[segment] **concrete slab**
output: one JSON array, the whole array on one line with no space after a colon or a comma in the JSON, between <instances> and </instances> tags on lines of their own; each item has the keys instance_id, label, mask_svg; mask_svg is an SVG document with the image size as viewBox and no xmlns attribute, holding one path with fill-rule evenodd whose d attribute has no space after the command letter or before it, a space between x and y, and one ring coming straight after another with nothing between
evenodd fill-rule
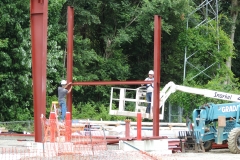
<instances>
[{"instance_id":1,"label":"concrete slab","mask_svg":"<svg viewBox=\"0 0 240 160\"><path fill-rule=\"evenodd\" d=\"M172 150L169 150L168 147L168 140L162 139L158 139L160 140L147 140L139 141L141 140L125 141L119 141L119 149L126 151L139 151L137 150L148 152L157 152L161 154L172 154Z\"/></svg>"}]
</instances>

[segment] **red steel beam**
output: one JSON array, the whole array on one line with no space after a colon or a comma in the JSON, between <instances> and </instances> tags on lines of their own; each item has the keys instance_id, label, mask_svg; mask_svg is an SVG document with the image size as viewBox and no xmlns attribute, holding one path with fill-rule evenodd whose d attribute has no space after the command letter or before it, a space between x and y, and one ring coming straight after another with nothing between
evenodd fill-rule
<instances>
[{"instance_id":1,"label":"red steel beam","mask_svg":"<svg viewBox=\"0 0 240 160\"><path fill-rule=\"evenodd\" d=\"M159 124L159 106L160 82L160 76L161 50L161 17L157 15L155 15L154 18L154 88L153 97L154 95L153 102L153 136L159 136L159 129L160 131Z\"/></svg>"},{"instance_id":2,"label":"red steel beam","mask_svg":"<svg viewBox=\"0 0 240 160\"><path fill-rule=\"evenodd\" d=\"M68 29L67 28L68 33L67 50L67 82L72 82L73 76L72 77L73 73L73 39L74 21L74 12L73 7L68 6L67 9L67 13ZM67 111L71 113L72 113L72 92L68 94L67 95ZM70 114L71 116L72 119L72 114Z\"/></svg>"},{"instance_id":3,"label":"red steel beam","mask_svg":"<svg viewBox=\"0 0 240 160\"><path fill-rule=\"evenodd\" d=\"M131 120L127 119L125 121L125 138L129 138L130 136L130 121Z\"/></svg>"},{"instance_id":4,"label":"red steel beam","mask_svg":"<svg viewBox=\"0 0 240 160\"><path fill-rule=\"evenodd\" d=\"M228 148L228 144L227 143L221 144L212 143L212 149L219 149Z\"/></svg>"},{"instance_id":5,"label":"red steel beam","mask_svg":"<svg viewBox=\"0 0 240 160\"><path fill-rule=\"evenodd\" d=\"M34 124L35 142L42 142L42 134L41 119L40 121L41 114L46 114L46 66L47 44L47 29L48 7L48 0L30 0L30 17L31 31L32 53L32 67L33 89L33 94L34 116Z\"/></svg>"},{"instance_id":6,"label":"red steel beam","mask_svg":"<svg viewBox=\"0 0 240 160\"><path fill-rule=\"evenodd\" d=\"M145 84L149 84L153 82L151 81L90 81L86 82L75 82L71 84L74 85L80 85L84 86L88 85L86 86L95 85L135 85L140 84L138 85Z\"/></svg>"},{"instance_id":7,"label":"red steel beam","mask_svg":"<svg viewBox=\"0 0 240 160\"><path fill-rule=\"evenodd\" d=\"M137 140L142 140L142 133L141 135L142 129L142 122L141 124L142 120L141 113L137 113Z\"/></svg>"}]
</instances>

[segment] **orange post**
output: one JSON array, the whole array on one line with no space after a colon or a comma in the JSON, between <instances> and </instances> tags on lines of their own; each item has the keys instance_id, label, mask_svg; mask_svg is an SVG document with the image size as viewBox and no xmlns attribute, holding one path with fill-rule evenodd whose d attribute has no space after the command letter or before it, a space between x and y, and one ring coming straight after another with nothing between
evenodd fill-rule
<instances>
[{"instance_id":1,"label":"orange post","mask_svg":"<svg viewBox=\"0 0 240 160\"><path fill-rule=\"evenodd\" d=\"M129 138L130 136L130 122L131 120L130 119L126 119L125 122L125 138Z\"/></svg>"},{"instance_id":2,"label":"orange post","mask_svg":"<svg viewBox=\"0 0 240 160\"><path fill-rule=\"evenodd\" d=\"M142 140L141 133L141 129L142 131L141 127L142 125L141 124L142 120L141 117L141 113L137 113L137 140Z\"/></svg>"},{"instance_id":3,"label":"orange post","mask_svg":"<svg viewBox=\"0 0 240 160\"><path fill-rule=\"evenodd\" d=\"M50 126L50 142L55 142L55 138L56 126L56 116L55 112L50 112L50 118L49 116Z\"/></svg>"},{"instance_id":4,"label":"orange post","mask_svg":"<svg viewBox=\"0 0 240 160\"><path fill-rule=\"evenodd\" d=\"M71 120L71 116L70 112L66 112L65 128L65 140L66 142L70 142L71 140L71 123L72 125Z\"/></svg>"}]
</instances>

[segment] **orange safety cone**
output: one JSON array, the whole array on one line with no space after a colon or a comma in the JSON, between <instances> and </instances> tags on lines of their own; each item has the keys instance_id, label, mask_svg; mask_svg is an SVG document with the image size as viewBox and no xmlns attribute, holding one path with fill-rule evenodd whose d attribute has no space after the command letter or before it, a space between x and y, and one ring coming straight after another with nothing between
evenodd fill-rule
<instances>
[{"instance_id":1,"label":"orange safety cone","mask_svg":"<svg viewBox=\"0 0 240 160\"><path fill-rule=\"evenodd\" d=\"M70 112L66 112L65 128L65 140L66 142L70 142L71 140L71 126L72 125L71 121L72 123L71 118Z\"/></svg>"},{"instance_id":2,"label":"orange safety cone","mask_svg":"<svg viewBox=\"0 0 240 160\"><path fill-rule=\"evenodd\" d=\"M55 112L50 112L50 118L49 116L50 126L50 142L55 142L55 138L56 126L56 116Z\"/></svg>"}]
</instances>

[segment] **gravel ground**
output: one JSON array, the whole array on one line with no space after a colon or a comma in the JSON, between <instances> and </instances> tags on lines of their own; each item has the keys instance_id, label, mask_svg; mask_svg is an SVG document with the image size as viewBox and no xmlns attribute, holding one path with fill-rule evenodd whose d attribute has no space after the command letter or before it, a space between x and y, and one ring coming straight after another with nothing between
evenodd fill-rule
<instances>
[{"instance_id":1,"label":"gravel ground","mask_svg":"<svg viewBox=\"0 0 240 160\"><path fill-rule=\"evenodd\" d=\"M162 160L239 160L240 158L240 154L233 154L227 149L212 149L211 151L203 153L189 153L191 152L185 153L175 153L171 155L162 155Z\"/></svg>"},{"instance_id":2,"label":"gravel ground","mask_svg":"<svg viewBox=\"0 0 240 160\"><path fill-rule=\"evenodd\" d=\"M158 153L154 152L150 152L149 154L156 158L158 160L240 160L240 154L233 154L227 149L213 149L210 152L200 153L189 152L185 153L175 153L166 155L162 155ZM141 153L134 152L130 153L127 153L118 149L118 145L114 144L116 145L108 145L108 151L102 151L102 155L106 156L106 154L108 158L102 158L105 159L111 160L111 159L115 160L120 158L121 160L142 159L146 160L151 159L155 159L147 156L146 155L140 156ZM4 136L0 136L0 151L9 147L26 148L27 143L35 142L33 137L29 137L19 136L20 137L10 136L6 137ZM25 141L20 141L22 140L27 140ZM92 158L93 160L96 158ZM117 156L120 155L122 156Z\"/></svg>"}]
</instances>

